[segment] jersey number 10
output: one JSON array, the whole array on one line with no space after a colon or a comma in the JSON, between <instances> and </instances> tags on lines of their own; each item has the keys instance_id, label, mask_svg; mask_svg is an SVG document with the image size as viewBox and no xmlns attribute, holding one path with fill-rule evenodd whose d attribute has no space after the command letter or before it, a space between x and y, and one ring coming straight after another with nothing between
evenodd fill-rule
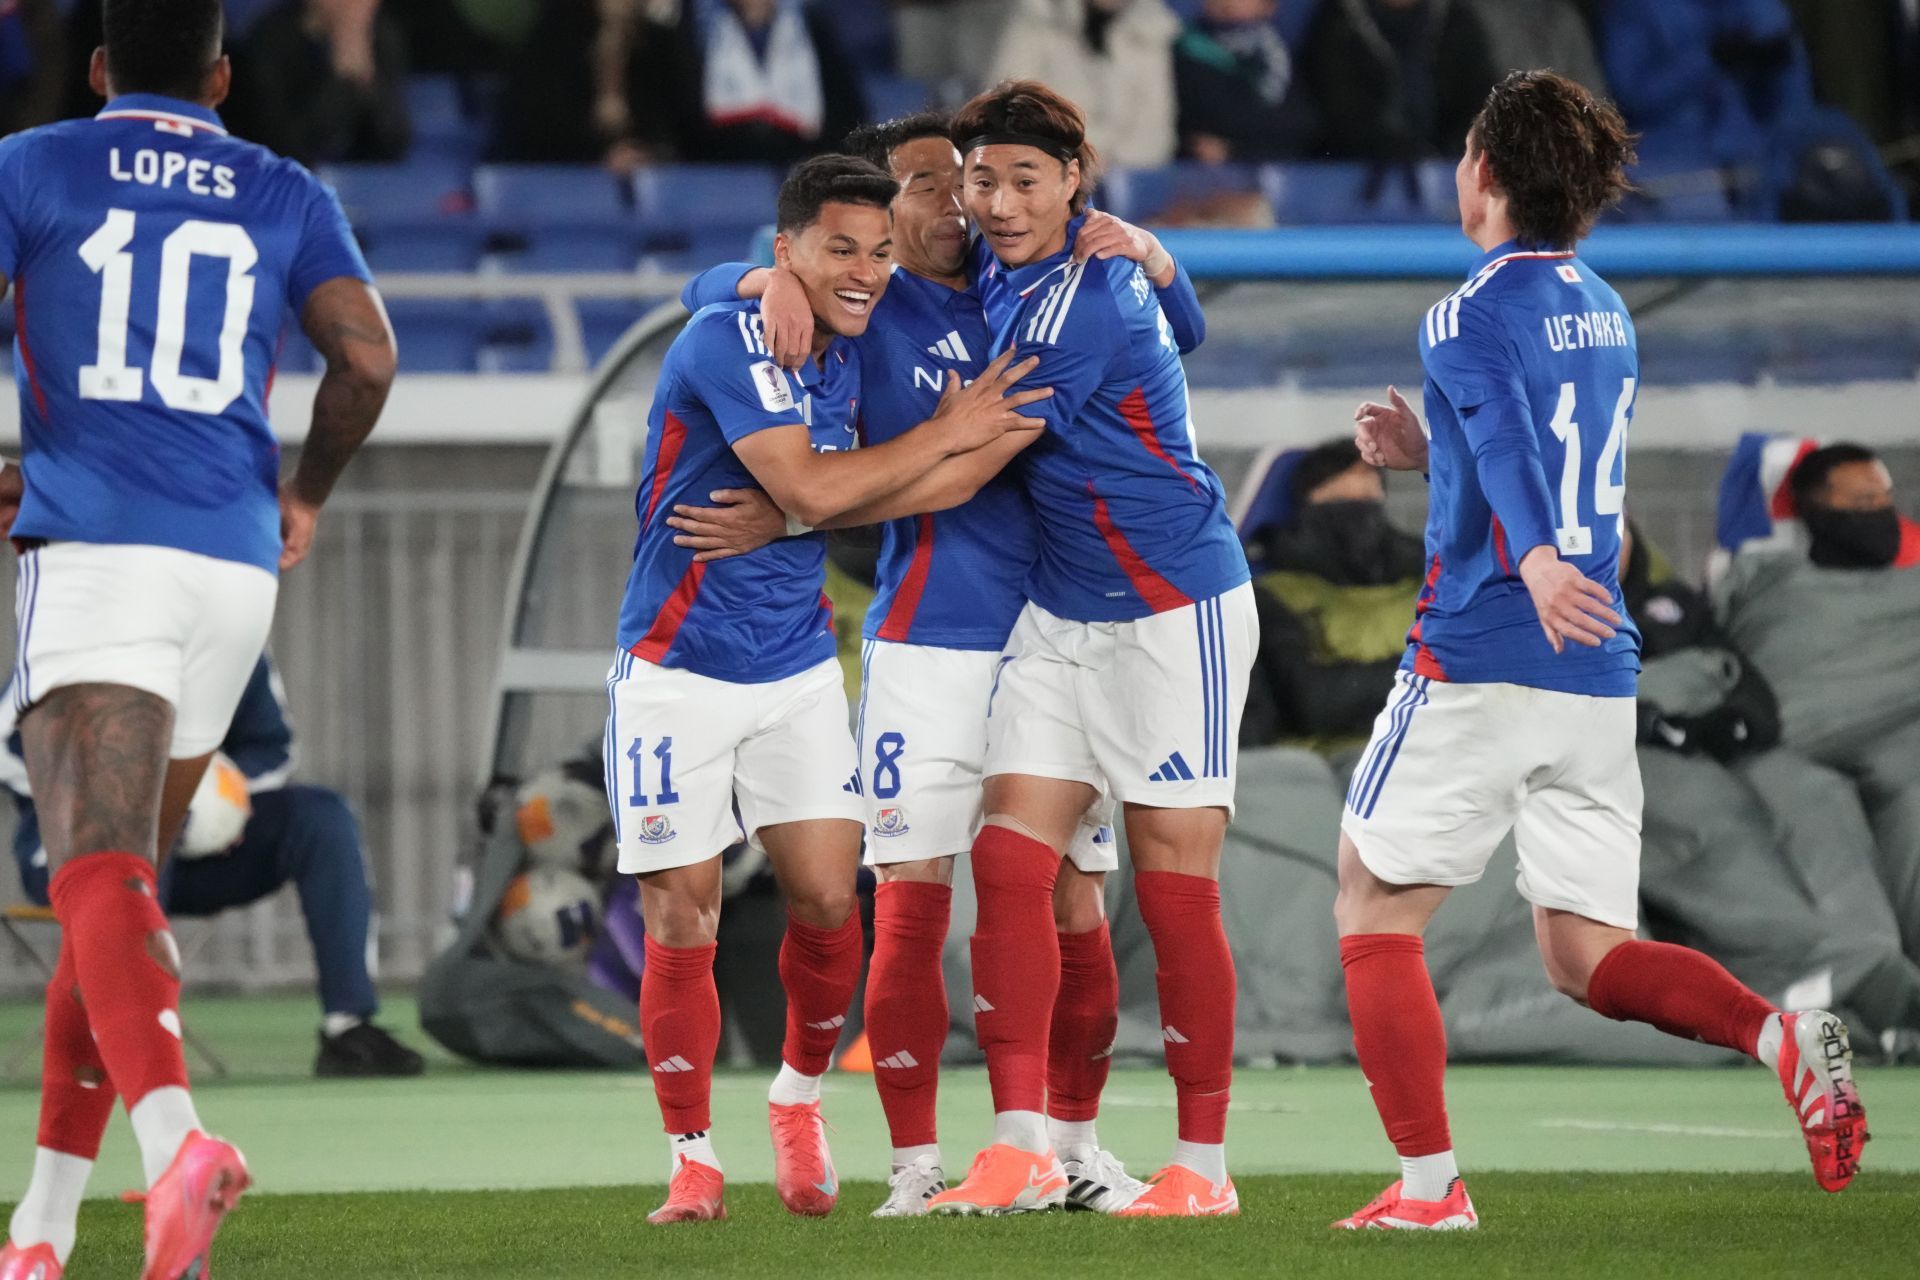
<instances>
[{"instance_id":1,"label":"jersey number 10","mask_svg":"<svg viewBox=\"0 0 1920 1280\"><path fill-rule=\"evenodd\" d=\"M1564 460L1559 485L1560 525L1556 530L1557 550L1563 555L1589 555L1594 550L1592 529L1580 523L1579 487L1582 467L1582 443L1579 425L1574 419L1577 384L1565 381L1560 387L1558 401L1551 428L1564 447ZM1629 377L1622 379L1622 389L1615 406L1609 433L1596 461L1594 472L1593 507L1597 516L1619 516L1624 508L1625 485L1612 479L1625 440L1637 379Z\"/></svg>"},{"instance_id":2,"label":"jersey number 10","mask_svg":"<svg viewBox=\"0 0 1920 1280\"><path fill-rule=\"evenodd\" d=\"M245 389L244 343L253 306L256 280L250 273L260 255L244 228L234 224L188 219L163 240L153 347L147 375L166 406L177 411L211 414L224 412ZM135 236L136 214L112 208L103 224L78 248L79 256L102 281L97 362L78 369L79 395L88 400L139 402L143 394L143 372L126 364L134 261L128 248ZM225 309L219 336L217 370L212 379L182 373L191 264L195 255L227 261Z\"/></svg>"}]
</instances>

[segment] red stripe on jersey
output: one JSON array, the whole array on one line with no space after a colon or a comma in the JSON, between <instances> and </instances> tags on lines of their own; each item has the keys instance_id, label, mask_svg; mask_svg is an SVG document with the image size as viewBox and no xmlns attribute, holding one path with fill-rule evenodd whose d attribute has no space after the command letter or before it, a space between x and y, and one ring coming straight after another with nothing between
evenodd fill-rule
<instances>
[{"instance_id":1,"label":"red stripe on jersey","mask_svg":"<svg viewBox=\"0 0 1920 1280\"><path fill-rule=\"evenodd\" d=\"M657 664L663 660L684 621L697 594L706 569L705 562L695 562L690 565L673 592L660 610L646 635L631 647L630 652L638 658Z\"/></svg>"},{"instance_id":2,"label":"red stripe on jersey","mask_svg":"<svg viewBox=\"0 0 1920 1280\"><path fill-rule=\"evenodd\" d=\"M1095 495L1093 513L1096 526L1135 590L1156 614L1192 604L1191 600L1149 566L1145 562L1112 521L1105 500Z\"/></svg>"},{"instance_id":3,"label":"red stripe on jersey","mask_svg":"<svg viewBox=\"0 0 1920 1280\"><path fill-rule=\"evenodd\" d=\"M1504 528L1498 516L1494 515L1492 519L1491 534L1493 548L1504 575L1511 576L1513 571Z\"/></svg>"},{"instance_id":4,"label":"red stripe on jersey","mask_svg":"<svg viewBox=\"0 0 1920 1280\"><path fill-rule=\"evenodd\" d=\"M1416 675L1447 683L1448 677L1443 667L1428 647L1421 643L1416 650L1414 669Z\"/></svg>"},{"instance_id":5,"label":"red stripe on jersey","mask_svg":"<svg viewBox=\"0 0 1920 1280\"><path fill-rule=\"evenodd\" d=\"M1818 447L1817 441L1805 438L1799 444L1792 463L1788 466L1779 484L1771 496L1769 504L1769 517L1775 520L1795 517L1799 514L1794 504L1791 487L1791 476L1801 461Z\"/></svg>"},{"instance_id":6,"label":"red stripe on jersey","mask_svg":"<svg viewBox=\"0 0 1920 1280\"><path fill-rule=\"evenodd\" d=\"M48 416L47 402L38 378L27 335L24 294L25 288L24 279L15 279L13 283L15 300L15 319L16 335L22 362L36 404L43 419Z\"/></svg>"},{"instance_id":7,"label":"red stripe on jersey","mask_svg":"<svg viewBox=\"0 0 1920 1280\"><path fill-rule=\"evenodd\" d=\"M1138 387L1120 402L1117 409L1146 449L1166 464L1197 490L1199 486L1196 479L1182 469L1161 444L1144 395L1144 389Z\"/></svg>"},{"instance_id":8,"label":"red stripe on jersey","mask_svg":"<svg viewBox=\"0 0 1920 1280\"><path fill-rule=\"evenodd\" d=\"M686 426L669 410L664 413L662 435L655 459L655 473L644 518L641 523L643 528L649 524L670 477L686 438Z\"/></svg>"},{"instance_id":9,"label":"red stripe on jersey","mask_svg":"<svg viewBox=\"0 0 1920 1280\"><path fill-rule=\"evenodd\" d=\"M835 621L835 604L823 589L820 595L820 603L825 613L824 629L829 632L834 631Z\"/></svg>"},{"instance_id":10,"label":"red stripe on jersey","mask_svg":"<svg viewBox=\"0 0 1920 1280\"><path fill-rule=\"evenodd\" d=\"M1437 586L1441 573L1441 559L1437 553L1433 558L1421 592L1416 604L1416 621L1409 633L1409 640L1417 645L1414 669L1416 675L1446 682L1448 677L1442 665L1421 639L1423 615L1430 607L1437 593ZM1496 517L1496 533L1498 533L1498 523Z\"/></svg>"},{"instance_id":11,"label":"red stripe on jersey","mask_svg":"<svg viewBox=\"0 0 1920 1280\"><path fill-rule=\"evenodd\" d=\"M916 544L908 570L899 587L883 624L877 632L878 639L896 642L906 642L930 573L934 539L934 521L932 513L919 515L916 530Z\"/></svg>"}]
</instances>

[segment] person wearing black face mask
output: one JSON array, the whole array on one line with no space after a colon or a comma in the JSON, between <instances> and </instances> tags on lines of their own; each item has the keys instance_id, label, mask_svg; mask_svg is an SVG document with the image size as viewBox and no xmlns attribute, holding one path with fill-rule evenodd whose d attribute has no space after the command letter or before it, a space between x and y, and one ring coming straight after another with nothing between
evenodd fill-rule
<instances>
[{"instance_id":1,"label":"person wearing black face mask","mask_svg":"<svg viewBox=\"0 0 1920 1280\"><path fill-rule=\"evenodd\" d=\"M1795 466L1789 478L1790 491L1809 538L1809 558L1820 567L1838 569L1884 569L1894 565L1902 545L1902 524L1893 502L1892 480L1884 464L1868 448L1842 443L1812 451Z\"/></svg>"},{"instance_id":2,"label":"person wearing black face mask","mask_svg":"<svg viewBox=\"0 0 1920 1280\"><path fill-rule=\"evenodd\" d=\"M1351 439L1340 439L1307 450L1290 477L1291 512L1284 521L1256 530L1248 543L1249 561L1263 567L1253 582L1261 627L1261 642L1242 730L1242 745L1261 745L1285 738L1319 738L1324 744L1366 735L1404 651L1410 599L1417 592L1424 568L1424 542L1387 521L1382 475L1362 461Z\"/></svg>"}]
</instances>

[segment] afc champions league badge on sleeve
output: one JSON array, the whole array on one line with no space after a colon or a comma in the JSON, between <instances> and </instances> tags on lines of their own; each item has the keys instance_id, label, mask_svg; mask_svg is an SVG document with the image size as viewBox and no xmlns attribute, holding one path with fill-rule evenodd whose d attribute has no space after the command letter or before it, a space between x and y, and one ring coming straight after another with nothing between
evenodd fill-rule
<instances>
[{"instance_id":1,"label":"afc champions league badge on sleeve","mask_svg":"<svg viewBox=\"0 0 1920 1280\"><path fill-rule=\"evenodd\" d=\"M642 818L639 828L638 838L644 843L654 845L664 844L675 838L677 833L669 817L664 814L652 814Z\"/></svg>"},{"instance_id":2,"label":"afc champions league badge on sleeve","mask_svg":"<svg viewBox=\"0 0 1920 1280\"><path fill-rule=\"evenodd\" d=\"M876 811L872 820L872 833L879 837L893 837L905 834L910 830L903 808L898 807L883 807Z\"/></svg>"}]
</instances>

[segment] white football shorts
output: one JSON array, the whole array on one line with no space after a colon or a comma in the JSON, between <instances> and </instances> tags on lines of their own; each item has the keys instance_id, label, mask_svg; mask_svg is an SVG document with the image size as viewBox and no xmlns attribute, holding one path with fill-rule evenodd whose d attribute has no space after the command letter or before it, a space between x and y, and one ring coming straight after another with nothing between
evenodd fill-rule
<instances>
[{"instance_id":1,"label":"white football shorts","mask_svg":"<svg viewBox=\"0 0 1920 1280\"><path fill-rule=\"evenodd\" d=\"M1519 858L1517 888L1536 906L1565 910L1623 929L1636 929L1642 793L1636 746L1636 703L1633 697L1593 697L1502 683L1449 684L1401 670L1348 790L1342 826L1372 874L1392 884L1464 885L1478 880L1507 831L1515 831Z\"/></svg>"},{"instance_id":2,"label":"white football shorts","mask_svg":"<svg viewBox=\"0 0 1920 1280\"><path fill-rule=\"evenodd\" d=\"M1218 596L1129 622L1080 622L1062 619L1029 602L1014 628L992 698L988 726L987 775L1013 773L1080 781L1104 788L1116 801L1168 808L1233 807L1238 734L1259 634L1251 585L1244 584Z\"/></svg>"},{"instance_id":3,"label":"white football shorts","mask_svg":"<svg viewBox=\"0 0 1920 1280\"><path fill-rule=\"evenodd\" d=\"M214 751L224 739L241 696L267 643L279 585L277 575L257 567L167 547L58 541L28 547L18 558L16 587L17 644L12 683L15 711L22 713L59 687L87 683L119 684L148 692L170 703L176 712L169 756L188 760Z\"/></svg>"},{"instance_id":4,"label":"white football shorts","mask_svg":"<svg viewBox=\"0 0 1920 1280\"><path fill-rule=\"evenodd\" d=\"M868 640L864 643L858 741L868 817L867 864L894 865L967 852L979 830L982 774L987 751L987 714L996 674L1005 660L1001 653ZM1117 869L1117 848L1111 827L1111 802L1103 791L1091 807L1066 855L1079 870L1091 874Z\"/></svg>"},{"instance_id":5,"label":"white football shorts","mask_svg":"<svg viewBox=\"0 0 1920 1280\"><path fill-rule=\"evenodd\" d=\"M784 679L762 683L729 683L680 669L657 666L619 651L607 679L609 710L604 739L605 783L613 818L620 872L642 874L704 862L763 827L796 821L839 818L864 825L866 813L855 775L857 765L841 668L833 659Z\"/></svg>"}]
</instances>

